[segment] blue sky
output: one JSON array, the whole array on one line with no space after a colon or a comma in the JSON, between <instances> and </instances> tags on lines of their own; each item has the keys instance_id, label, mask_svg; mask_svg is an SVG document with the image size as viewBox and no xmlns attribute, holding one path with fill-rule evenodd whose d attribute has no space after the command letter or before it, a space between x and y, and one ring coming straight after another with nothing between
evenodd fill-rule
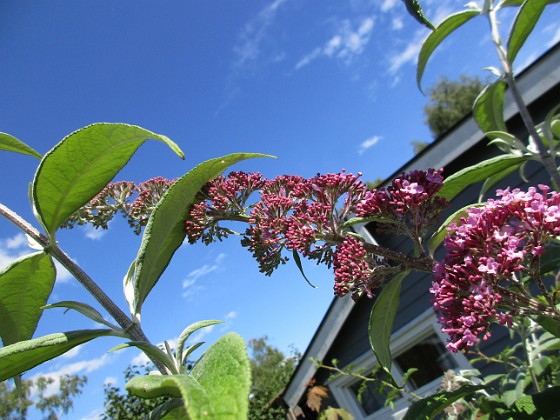
<instances>
[{"instance_id":1,"label":"blue sky","mask_svg":"<svg viewBox=\"0 0 560 420\"><path fill-rule=\"evenodd\" d=\"M410 18L399 0L360 0L164 1L52 1L7 0L0 2L0 131L9 133L44 153L70 132L91 123L103 121L132 123L172 138L187 154L183 162L159 142L147 142L116 179L140 182L158 175L175 178L203 160L237 151L268 153L279 158L247 161L233 169L262 172L269 177L287 173L307 176L334 171L363 172L365 181L387 177L413 156L411 140L430 141L432 137L423 123L422 107L427 101L415 84L415 60L426 30ZM186 325L202 319L220 319L226 321L196 337L210 344L227 331L236 331L246 339L268 335L271 343L288 352L291 344L303 352L332 299L333 273L312 263L305 265L307 275L320 288L310 289L293 264L286 265L269 278L260 274L249 253L234 238L208 247L183 245L143 308L143 328L154 342L175 339ZM121 281L141 241L118 219L106 233L80 229L60 232L59 244L125 309ZM104 381L123 385L122 370L139 355L135 350L106 354L119 340L106 338L81 347L27 375L67 373L88 374L89 382L70 418L96 418L102 408ZM482 68L496 63L484 20L471 23L446 42L428 65L424 86L430 86L442 75L455 79L461 74L486 76ZM37 163L33 158L3 153L0 174L3 184L0 201L32 221L26 193ZM520 69L560 39L560 6L553 5L517 59ZM77 314L55 309L45 312L36 335L96 326ZM0 266L29 251L17 229L0 219ZM51 301L76 300L96 305L76 281L61 270ZM426 13L434 22L462 7L463 1L424 1ZM509 12L504 18L506 25L513 17Z\"/></svg>"}]
</instances>

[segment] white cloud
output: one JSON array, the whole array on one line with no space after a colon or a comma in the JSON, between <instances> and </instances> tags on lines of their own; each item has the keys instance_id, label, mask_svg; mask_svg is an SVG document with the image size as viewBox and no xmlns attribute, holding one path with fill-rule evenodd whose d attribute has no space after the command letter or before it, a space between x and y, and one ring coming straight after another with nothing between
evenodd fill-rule
<instances>
[{"instance_id":1,"label":"white cloud","mask_svg":"<svg viewBox=\"0 0 560 420\"><path fill-rule=\"evenodd\" d=\"M5 243L6 248L11 249L17 249L27 245L27 240L24 234L20 233L11 238L6 238Z\"/></svg>"},{"instance_id":2,"label":"white cloud","mask_svg":"<svg viewBox=\"0 0 560 420\"><path fill-rule=\"evenodd\" d=\"M109 376L105 378L104 383L105 386L115 386L118 384L118 380L117 378L112 376Z\"/></svg>"},{"instance_id":3,"label":"white cloud","mask_svg":"<svg viewBox=\"0 0 560 420\"><path fill-rule=\"evenodd\" d=\"M45 396L49 396L52 395L58 391L61 377L65 375L86 374L93 372L112 362L113 358L107 353L99 358L95 359L80 361L65 365L56 371L48 372L40 372L32 376L30 379L36 379L40 376L46 377L54 379L53 383L50 384L44 392Z\"/></svg>"},{"instance_id":4,"label":"white cloud","mask_svg":"<svg viewBox=\"0 0 560 420\"><path fill-rule=\"evenodd\" d=\"M197 282L200 278L208 275L221 269L221 265L223 261L226 256L224 253L220 253L216 258L212 264L206 264L198 268L191 271L183 281L182 285L184 290L183 295L184 298L190 297L198 291L202 290L202 287L196 285Z\"/></svg>"},{"instance_id":5,"label":"white cloud","mask_svg":"<svg viewBox=\"0 0 560 420\"><path fill-rule=\"evenodd\" d=\"M404 26L403 21L401 17L396 17L392 19L392 29L395 30L399 30L403 28Z\"/></svg>"},{"instance_id":6,"label":"white cloud","mask_svg":"<svg viewBox=\"0 0 560 420\"><path fill-rule=\"evenodd\" d=\"M0 239L0 270L10 264L18 258L29 254L36 251L30 248L26 237L23 233L19 233L12 237ZM56 281L60 283L67 283L73 277L58 261L54 260L57 276Z\"/></svg>"},{"instance_id":7,"label":"white cloud","mask_svg":"<svg viewBox=\"0 0 560 420\"><path fill-rule=\"evenodd\" d=\"M80 345L73 348L65 353L61 355L62 358L69 359L76 357L80 352L83 345Z\"/></svg>"},{"instance_id":8,"label":"white cloud","mask_svg":"<svg viewBox=\"0 0 560 420\"><path fill-rule=\"evenodd\" d=\"M300 59L295 66L295 70L299 70L321 56L340 60L346 64L350 64L354 58L362 53L370 40L374 24L374 18L368 17L362 20L356 29L353 28L349 20L343 20L337 30L337 33L333 36L321 47L317 47Z\"/></svg>"},{"instance_id":9,"label":"white cloud","mask_svg":"<svg viewBox=\"0 0 560 420\"><path fill-rule=\"evenodd\" d=\"M397 2L397 0L384 0L381 6L381 10L384 12L386 12L396 6Z\"/></svg>"},{"instance_id":10,"label":"white cloud","mask_svg":"<svg viewBox=\"0 0 560 420\"><path fill-rule=\"evenodd\" d=\"M378 136L374 136L368 139L367 139L361 143L358 152L361 155L367 150L369 149L378 143L382 138L383 137Z\"/></svg>"},{"instance_id":11,"label":"white cloud","mask_svg":"<svg viewBox=\"0 0 560 420\"><path fill-rule=\"evenodd\" d=\"M238 36L238 40L233 50L235 55L234 67L239 68L244 67L258 59L262 51L262 46L269 28L272 24L280 7L288 1L286 0L276 0L271 3L259 11L259 12L253 19L246 23L243 29Z\"/></svg>"},{"instance_id":12,"label":"white cloud","mask_svg":"<svg viewBox=\"0 0 560 420\"><path fill-rule=\"evenodd\" d=\"M412 41L407 44L404 49L399 52L392 54L389 58L389 73L394 76L400 69L404 65L408 63L412 64L416 63L417 57L422 45L422 43L424 36L424 30L417 30L414 36Z\"/></svg>"},{"instance_id":13,"label":"white cloud","mask_svg":"<svg viewBox=\"0 0 560 420\"><path fill-rule=\"evenodd\" d=\"M108 233L108 229L97 228L97 229L90 225L86 225L81 227L84 233L87 238L96 241L94 240L99 240L103 237Z\"/></svg>"},{"instance_id":14,"label":"white cloud","mask_svg":"<svg viewBox=\"0 0 560 420\"><path fill-rule=\"evenodd\" d=\"M28 254L33 251L27 247L27 239L23 233L19 233L14 236L8 238L0 239L0 269L4 268L20 257Z\"/></svg>"}]
</instances>

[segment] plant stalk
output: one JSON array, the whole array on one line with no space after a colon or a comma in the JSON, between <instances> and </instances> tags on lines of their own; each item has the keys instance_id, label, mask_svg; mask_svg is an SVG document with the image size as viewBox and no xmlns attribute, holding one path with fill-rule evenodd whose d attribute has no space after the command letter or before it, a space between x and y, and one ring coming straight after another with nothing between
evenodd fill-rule
<instances>
[{"instance_id":1,"label":"plant stalk","mask_svg":"<svg viewBox=\"0 0 560 420\"><path fill-rule=\"evenodd\" d=\"M55 244L50 244L49 239L16 213L4 205L0 203L0 214L17 226L28 235L42 247L44 251L52 256L64 266L78 281L101 305L128 334L133 341L149 341L139 325L133 322L111 299L95 282L90 276L86 273L65 253ZM154 359L148 355L154 364L163 375L168 373L167 368L156 359Z\"/></svg>"}]
</instances>

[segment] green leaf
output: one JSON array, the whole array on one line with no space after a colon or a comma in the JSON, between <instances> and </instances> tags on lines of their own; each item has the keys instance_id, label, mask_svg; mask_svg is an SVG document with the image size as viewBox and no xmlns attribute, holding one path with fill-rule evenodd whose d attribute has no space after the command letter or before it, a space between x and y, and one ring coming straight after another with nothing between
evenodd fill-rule
<instances>
[{"instance_id":1,"label":"green leaf","mask_svg":"<svg viewBox=\"0 0 560 420\"><path fill-rule=\"evenodd\" d=\"M16 138L6 133L0 132L0 150L4 150L29 155L41 159L42 155Z\"/></svg>"},{"instance_id":2,"label":"green leaf","mask_svg":"<svg viewBox=\"0 0 560 420\"><path fill-rule=\"evenodd\" d=\"M554 243L546 244L544 249L545 253L540 260L540 272L542 276L552 271L557 270L560 266L560 244Z\"/></svg>"},{"instance_id":3,"label":"green leaf","mask_svg":"<svg viewBox=\"0 0 560 420\"><path fill-rule=\"evenodd\" d=\"M38 252L19 258L0 272L0 336L5 346L24 340L28 340L33 336L42 313L42 308L46 303L52 291L56 276L56 271L50 257L43 252Z\"/></svg>"},{"instance_id":4,"label":"green leaf","mask_svg":"<svg viewBox=\"0 0 560 420\"><path fill-rule=\"evenodd\" d=\"M505 90L507 83L502 79L500 79L495 82L485 87L476 99L473 106L473 117L483 132L498 131L506 132L507 128L504 121L503 114L503 103Z\"/></svg>"},{"instance_id":5,"label":"green leaf","mask_svg":"<svg viewBox=\"0 0 560 420\"><path fill-rule=\"evenodd\" d=\"M351 218L346 221L341 226L342 229L347 228L357 224L364 224L372 222L387 223L395 223L394 220L381 215L376 215L368 217L357 217Z\"/></svg>"},{"instance_id":6,"label":"green leaf","mask_svg":"<svg viewBox=\"0 0 560 420\"><path fill-rule=\"evenodd\" d=\"M180 335L177 341L176 358L177 363L179 366L183 365L188 354L184 354L184 347L186 342L192 333L202 328L222 323L224 321L216 320L207 320L203 321L200 321L192 324L187 327L183 331Z\"/></svg>"},{"instance_id":7,"label":"green leaf","mask_svg":"<svg viewBox=\"0 0 560 420\"><path fill-rule=\"evenodd\" d=\"M443 197L449 201L453 199L456 195L469 185L485 180L503 171L512 165L520 164L530 159L530 156L508 155L502 155L485 160L474 165L463 169L451 175L444 180L444 185L437 195Z\"/></svg>"},{"instance_id":8,"label":"green leaf","mask_svg":"<svg viewBox=\"0 0 560 420\"><path fill-rule=\"evenodd\" d=\"M424 71L429 58L442 41L454 31L472 18L481 14L481 10L465 10L451 15L438 25L435 31L431 32L427 38L423 43L418 59L417 72L417 83L420 90L422 91L421 83Z\"/></svg>"},{"instance_id":9,"label":"green leaf","mask_svg":"<svg viewBox=\"0 0 560 420\"><path fill-rule=\"evenodd\" d=\"M431 419L435 418L438 414L442 413L444 409L458 400L483 389L489 389L489 387L482 385L474 385L466 384L454 391L446 392L440 392L418 401L414 402L408 409L403 420Z\"/></svg>"},{"instance_id":10,"label":"green leaf","mask_svg":"<svg viewBox=\"0 0 560 420\"><path fill-rule=\"evenodd\" d=\"M258 157L272 157L267 155L250 153L238 153L218 158L212 159L200 164L175 182L165 193L153 211L147 224L136 260L134 279L134 289L133 314L136 318L140 316L142 304L165 270L175 252L182 244L186 235L184 223L191 205L195 200L197 194L206 183L220 174L226 169L233 164L246 159Z\"/></svg>"},{"instance_id":11,"label":"green leaf","mask_svg":"<svg viewBox=\"0 0 560 420\"><path fill-rule=\"evenodd\" d=\"M560 399L560 386L555 386L538 393L524 396L515 402L515 407L519 410L532 416L531 418L540 419L556 419L560 418L560 407L558 403Z\"/></svg>"},{"instance_id":12,"label":"green leaf","mask_svg":"<svg viewBox=\"0 0 560 420\"><path fill-rule=\"evenodd\" d=\"M116 346L110 349L109 352L117 351L125 348L134 347L138 348L143 351L146 355L151 356L156 359L168 368L172 373L177 373L174 361L169 355L158 347L148 342L142 341L130 341L132 342L123 343Z\"/></svg>"},{"instance_id":13,"label":"green leaf","mask_svg":"<svg viewBox=\"0 0 560 420\"><path fill-rule=\"evenodd\" d=\"M0 382L7 379L24 372L42 363L58 356L79 345L98 337L104 336L113 335L113 331L108 329L82 330L61 333L56 333L30 340L22 341L0 348Z\"/></svg>"},{"instance_id":14,"label":"green leaf","mask_svg":"<svg viewBox=\"0 0 560 420\"><path fill-rule=\"evenodd\" d=\"M138 376L129 380L125 386L126 390L132 394L142 398L154 398L162 396L168 396L174 398L182 398L190 420L221 418L216 416L211 404L212 401L203 388L196 379L191 376L181 374L179 375L156 375Z\"/></svg>"},{"instance_id":15,"label":"green leaf","mask_svg":"<svg viewBox=\"0 0 560 420\"><path fill-rule=\"evenodd\" d=\"M475 203L466 206L456 211L448 217L432 236L429 241L428 246L430 254L433 256L436 250L446 237L448 233L447 229L452 222L458 222L460 218L466 216L468 210L474 207L480 207L486 204L484 203Z\"/></svg>"},{"instance_id":16,"label":"green leaf","mask_svg":"<svg viewBox=\"0 0 560 420\"><path fill-rule=\"evenodd\" d=\"M402 281L409 273L409 271L405 271L396 275L388 284L384 286L381 292L377 298L372 309L369 322L369 336L370 344L375 354L380 365L389 373L391 369L392 359L390 349L390 339L393 326L400 300L400 294Z\"/></svg>"},{"instance_id":17,"label":"green leaf","mask_svg":"<svg viewBox=\"0 0 560 420\"><path fill-rule=\"evenodd\" d=\"M512 172L520 168L524 163L513 165L498 173L486 179L479 193L479 201L481 201L486 193L498 182L504 178Z\"/></svg>"},{"instance_id":18,"label":"green leaf","mask_svg":"<svg viewBox=\"0 0 560 420\"><path fill-rule=\"evenodd\" d=\"M547 331L556 337L560 339L560 321L550 317L542 315L532 318L541 326Z\"/></svg>"},{"instance_id":19,"label":"green leaf","mask_svg":"<svg viewBox=\"0 0 560 420\"><path fill-rule=\"evenodd\" d=\"M112 324L104 319L103 317L96 309L89 305L84 303L73 301L62 301L57 303L44 306L43 309L62 308L67 308L67 310L73 309L92 320L108 327L115 330L121 330L120 328Z\"/></svg>"},{"instance_id":20,"label":"green leaf","mask_svg":"<svg viewBox=\"0 0 560 420\"><path fill-rule=\"evenodd\" d=\"M51 237L58 227L64 223L67 218L104 188L130 159L140 145L150 138L159 140L170 146L174 152L183 157L182 151L172 141L166 137L132 125L112 123L98 123L83 128L70 134L44 156L36 172L32 188L33 203L41 222Z\"/></svg>"},{"instance_id":21,"label":"green leaf","mask_svg":"<svg viewBox=\"0 0 560 420\"><path fill-rule=\"evenodd\" d=\"M308 284L313 288L317 288L317 286L316 286L310 282L310 281L306 276L304 272L301 260L299 254L294 248L293 253L293 257L296 264L296 265L300 271L300 272Z\"/></svg>"},{"instance_id":22,"label":"green leaf","mask_svg":"<svg viewBox=\"0 0 560 420\"><path fill-rule=\"evenodd\" d=\"M406 8L410 15L416 19L420 23L432 30L437 29L433 25L424 15L421 7L418 0L404 0Z\"/></svg>"},{"instance_id":23,"label":"green leaf","mask_svg":"<svg viewBox=\"0 0 560 420\"><path fill-rule=\"evenodd\" d=\"M228 333L210 347L194 367L191 374L203 387L214 409L215 418L222 419L246 419L248 414L248 400L251 384L251 374L250 365L244 341L240 336L234 333Z\"/></svg>"},{"instance_id":24,"label":"green leaf","mask_svg":"<svg viewBox=\"0 0 560 420\"><path fill-rule=\"evenodd\" d=\"M532 31L547 4L552 2L549 0L526 0L521 6L517 14L511 30L507 44L508 49L507 53L509 64L513 63L519 51Z\"/></svg>"}]
</instances>

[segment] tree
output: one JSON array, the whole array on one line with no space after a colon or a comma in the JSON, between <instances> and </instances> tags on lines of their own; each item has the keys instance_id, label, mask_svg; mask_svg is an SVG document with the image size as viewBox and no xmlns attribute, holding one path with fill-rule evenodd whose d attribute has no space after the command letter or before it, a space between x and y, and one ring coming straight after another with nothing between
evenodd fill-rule
<instances>
[{"instance_id":1,"label":"tree","mask_svg":"<svg viewBox=\"0 0 560 420\"><path fill-rule=\"evenodd\" d=\"M286 418L286 410L279 402L279 398L290 378L301 357L301 355L295 350L292 355L288 357L277 348L267 343L268 337L264 337L249 340L248 345L252 375L252 387L250 397L249 414L249 418L256 420L282 420Z\"/></svg>"},{"instance_id":2,"label":"tree","mask_svg":"<svg viewBox=\"0 0 560 420\"><path fill-rule=\"evenodd\" d=\"M249 340L248 345L252 375L252 384L249 408L249 419L254 420L273 420L286 418L286 409L280 402L280 397L291 376L300 358L300 354L296 351L289 357L275 347L267 343L267 336ZM167 398L163 397L148 399L137 397L111 384L106 384L104 389L105 397L104 407L105 411L102 415L103 420L118 420L142 418L142 417L167 400ZM146 374L154 368L149 364L144 366L129 366L124 370L125 382L136 376Z\"/></svg>"},{"instance_id":3,"label":"tree","mask_svg":"<svg viewBox=\"0 0 560 420\"><path fill-rule=\"evenodd\" d=\"M48 392L48 386L54 383L54 378L45 376L40 376L34 380L32 379L26 380L22 379L20 383L19 389L14 386L8 381L0 382L0 419L16 420L25 419L29 408L33 406L47 416L48 419L57 419L63 414L67 414L73 407L73 397L82 393L82 388L87 382L87 377L78 375L63 375L59 381L58 392L52 394ZM34 399L31 398L34 393Z\"/></svg>"},{"instance_id":4,"label":"tree","mask_svg":"<svg viewBox=\"0 0 560 420\"><path fill-rule=\"evenodd\" d=\"M169 399L165 397L161 397L149 399L141 398L134 395L130 394L111 384L105 384L104 389L105 398L104 405L105 412L101 416L102 419L121 420L143 418L143 416L151 412L155 408ZM153 366L149 364L142 366L129 366L124 370L125 383L136 376L148 374L150 370L153 370Z\"/></svg>"},{"instance_id":5,"label":"tree","mask_svg":"<svg viewBox=\"0 0 560 420\"><path fill-rule=\"evenodd\" d=\"M425 123L426 123L435 137L440 136L471 111L476 98L484 88L484 82L478 78L462 75L458 81L453 81L446 78L441 78L429 91L430 101L424 108L424 113L426 117Z\"/></svg>"}]
</instances>

